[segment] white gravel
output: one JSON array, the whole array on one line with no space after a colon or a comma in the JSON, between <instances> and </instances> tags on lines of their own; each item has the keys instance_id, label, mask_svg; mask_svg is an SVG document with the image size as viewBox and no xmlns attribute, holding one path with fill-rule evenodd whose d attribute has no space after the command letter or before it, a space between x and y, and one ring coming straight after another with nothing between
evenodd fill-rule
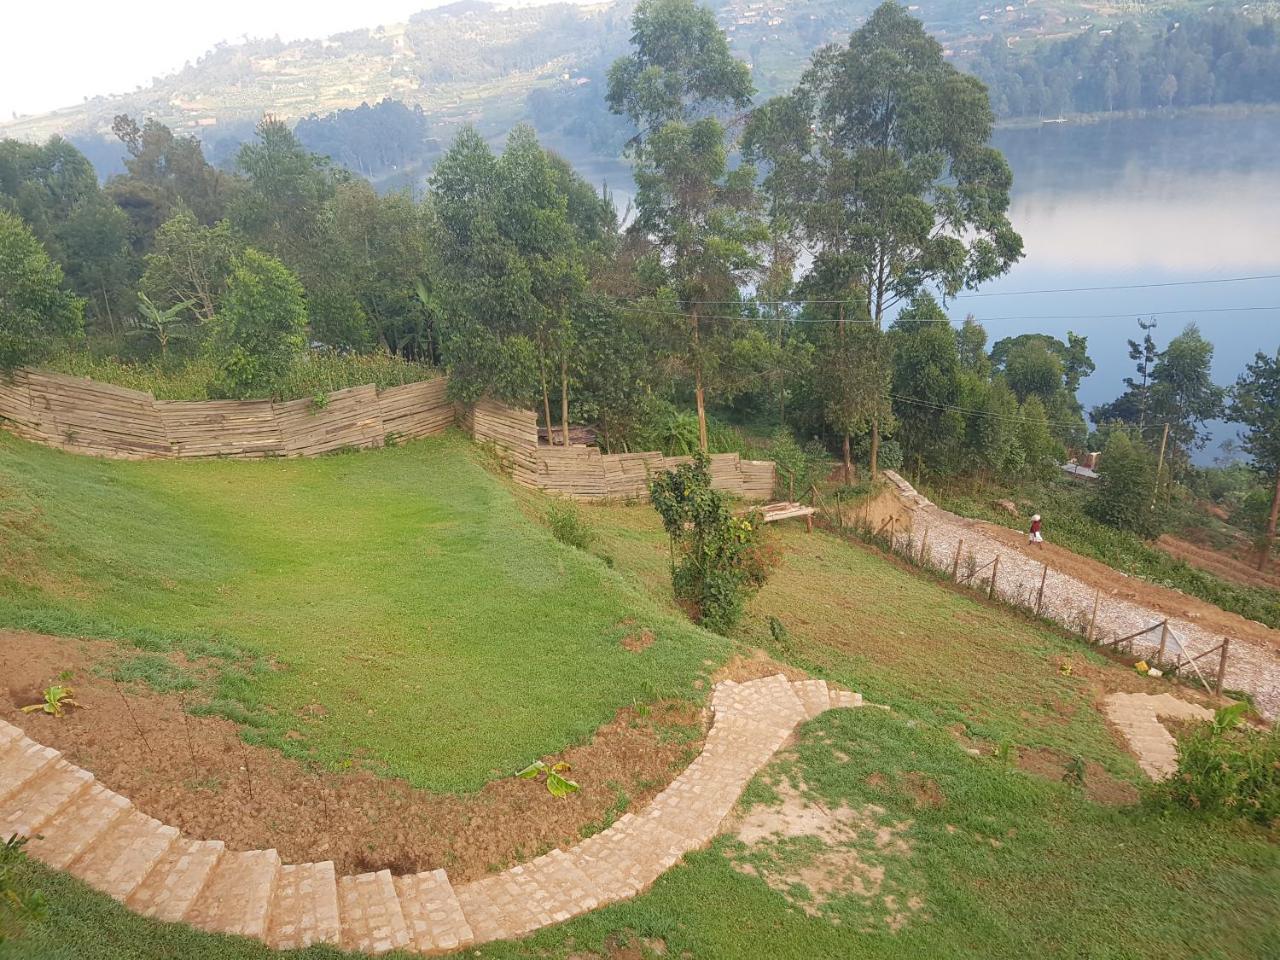
<instances>
[{"instance_id":1,"label":"white gravel","mask_svg":"<svg viewBox=\"0 0 1280 960\"><path fill-rule=\"evenodd\" d=\"M1043 574L1044 586L1041 614L1080 634L1086 631L1095 602L1096 588L1052 567L1039 562L989 536L978 523L940 509L894 472L885 473L914 513L912 532L895 537L895 547L900 550L912 549L917 558L924 543L930 565L951 573L958 545L962 543L958 575L961 580L976 567L981 569L971 579L976 589L989 590L993 558L1000 556L995 590L1002 599L1034 611ZM1280 714L1280 655L1249 639L1231 637L1224 687L1250 692L1262 714L1273 720ZM1094 641L1114 640L1153 625L1157 628L1133 641L1135 650L1155 652L1159 647L1162 612L1101 592L1094 629ZM1169 618L1171 634L1165 660L1174 661L1179 641L1191 658L1220 644L1224 638L1186 620ZM1213 652L1195 664L1212 685L1219 667L1219 653ZM1180 672L1188 679L1196 678L1192 668L1184 666Z\"/></svg>"}]
</instances>

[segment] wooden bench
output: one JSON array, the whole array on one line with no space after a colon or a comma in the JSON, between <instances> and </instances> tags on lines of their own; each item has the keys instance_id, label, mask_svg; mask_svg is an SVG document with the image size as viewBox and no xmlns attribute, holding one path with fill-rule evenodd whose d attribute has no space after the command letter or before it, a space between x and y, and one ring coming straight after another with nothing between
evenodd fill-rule
<instances>
[{"instance_id":1,"label":"wooden bench","mask_svg":"<svg viewBox=\"0 0 1280 960\"><path fill-rule=\"evenodd\" d=\"M765 523L770 523L793 518L804 517L807 531L811 532L813 525L813 517L816 513L816 508L796 502L783 501L766 504L759 508L762 514L761 520Z\"/></svg>"}]
</instances>

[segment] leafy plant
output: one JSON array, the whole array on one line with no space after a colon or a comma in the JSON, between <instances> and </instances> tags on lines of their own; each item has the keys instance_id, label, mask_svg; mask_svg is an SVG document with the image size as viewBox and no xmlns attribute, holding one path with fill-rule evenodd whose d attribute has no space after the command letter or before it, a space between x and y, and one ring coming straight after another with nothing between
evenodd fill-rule
<instances>
[{"instance_id":1,"label":"leafy plant","mask_svg":"<svg viewBox=\"0 0 1280 960\"><path fill-rule=\"evenodd\" d=\"M552 503L546 512L546 521L556 539L564 544L584 550L588 549L595 538L595 532L583 518L576 504L571 501L566 500Z\"/></svg>"},{"instance_id":2,"label":"leafy plant","mask_svg":"<svg viewBox=\"0 0 1280 960\"><path fill-rule=\"evenodd\" d=\"M43 690L43 702L21 707L23 713L43 712L52 716L60 717L64 716L65 708L69 706L76 707L83 707L83 705L72 699L74 692L70 686L53 685Z\"/></svg>"},{"instance_id":3,"label":"leafy plant","mask_svg":"<svg viewBox=\"0 0 1280 960\"><path fill-rule=\"evenodd\" d=\"M0 846L0 944L16 939L22 932L22 926L26 921L42 919L46 911L45 899L40 891L21 891L12 878L12 869L23 857L22 847L28 842L28 838L14 834Z\"/></svg>"},{"instance_id":4,"label":"leafy plant","mask_svg":"<svg viewBox=\"0 0 1280 960\"><path fill-rule=\"evenodd\" d=\"M1239 817L1273 828L1280 827L1280 729L1259 730L1240 724L1249 705L1237 703L1217 711L1211 722L1197 724L1178 744L1178 766L1175 775L1150 786L1146 798L1148 805L1156 809L1184 809L1215 817Z\"/></svg>"},{"instance_id":5,"label":"leafy plant","mask_svg":"<svg viewBox=\"0 0 1280 960\"><path fill-rule=\"evenodd\" d=\"M708 456L698 452L691 463L681 465L674 471L660 473L650 484L650 499L661 517L672 546L672 582L676 598L689 604L696 619L708 628L724 634L739 621L748 593L762 586L777 557L762 538L758 514L736 517L730 513L726 499L711 487Z\"/></svg>"},{"instance_id":6,"label":"leafy plant","mask_svg":"<svg viewBox=\"0 0 1280 960\"><path fill-rule=\"evenodd\" d=\"M1083 759L1077 755L1070 758L1066 765L1062 778L1063 782L1076 789L1083 789L1085 783L1086 767Z\"/></svg>"},{"instance_id":7,"label":"leafy plant","mask_svg":"<svg viewBox=\"0 0 1280 960\"><path fill-rule=\"evenodd\" d=\"M561 761L549 764L539 760L531 764L519 772L517 776L523 779L534 780L542 779L551 795L561 798L565 797L580 790L579 784L562 776L572 768L568 763Z\"/></svg>"},{"instance_id":8,"label":"leafy plant","mask_svg":"<svg viewBox=\"0 0 1280 960\"><path fill-rule=\"evenodd\" d=\"M160 350L162 361L167 358L169 345L174 340L189 335L192 328L188 311L194 302L189 300L183 301L163 310L156 306L145 293L138 293L138 314L127 333L132 336L137 336L154 339Z\"/></svg>"}]
</instances>

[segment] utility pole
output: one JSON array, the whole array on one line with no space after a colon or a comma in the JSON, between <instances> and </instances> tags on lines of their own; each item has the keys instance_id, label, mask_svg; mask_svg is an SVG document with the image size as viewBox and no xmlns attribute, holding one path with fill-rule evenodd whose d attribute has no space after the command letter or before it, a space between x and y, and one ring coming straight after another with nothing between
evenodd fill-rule
<instances>
[{"instance_id":1,"label":"utility pole","mask_svg":"<svg viewBox=\"0 0 1280 960\"><path fill-rule=\"evenodd\" d=\"M1157 502L1160 483L1169 432L1169 423L1165 422L1163 429L1159 451L1158 464L1151 506L1154 511Z\"/></svg>"}]
</instances>

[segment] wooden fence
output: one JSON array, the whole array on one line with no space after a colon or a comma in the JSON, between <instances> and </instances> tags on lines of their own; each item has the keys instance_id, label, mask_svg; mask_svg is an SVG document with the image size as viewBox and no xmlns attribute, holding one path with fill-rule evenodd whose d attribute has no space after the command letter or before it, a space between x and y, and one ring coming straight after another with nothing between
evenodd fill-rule
<instances>
[{"instance_id":1,"label":"wooden fence","mask_svg":"<svg viewBox=\"0 0 1280 960\"><path fill-rule=\"evenodd\" d=\"M442 433L458 418L474 438L498 447L510 464L514 478L524 485L580 499L636 498L646 495L651 474L689 461L689 457L666 457L656 452L608 455L588 446L539 446L536 414L486 400L459 412L446 397L447 378L382 389L367 384L325 394L323 400L157 401L151 394L82 378L36 370L18 370L11 378L0 377L0 422L24 438L66 450L119 459L222 457L312 456L335 450L384 446L388 437L407 439ZM775 469L773 461L747 461L732 453L711 456L712 486L747 499L769 499L773 494Z\"/></svg>"},{"instance_id":2,"label":"wooden fence","mask_svg":"<svg viewBox=\"0 0 1280 960\"><path fill-rule=\"evenodd\" d=\"M535 412L515 409L490 401L481 401L462 418L465 426L476 440L492 444L509 460L514 478L524 485L582 500L639 498L647 495L650 477L658 470L670 470L692 458L686 457L667 457L658 452L604 454L595 447L572 445L568 447L539 445ZM772 498L775 480L774 462L742 460L737 453L712 455L710 469L713 488L755 501Z\"/></svg>"},{"instance_id":3,"label":"wooden fence","mask_svg":"<svg viewBox=\"0 0 1280 960\"><path fill-rule=\"evenodd\" d=\"M11 378L0 377L0 421L24 438L71 451L121 459L213 457L311 456L338 449L382 446L389 436L408 439L441 433L454 422L454 405L446 399L445 378L382 389L369 384L327 393L321 402L311 399L288 401L156 401L151 394L81 378L35 370L18 370Z\"/></svg>"}]
</instances>

